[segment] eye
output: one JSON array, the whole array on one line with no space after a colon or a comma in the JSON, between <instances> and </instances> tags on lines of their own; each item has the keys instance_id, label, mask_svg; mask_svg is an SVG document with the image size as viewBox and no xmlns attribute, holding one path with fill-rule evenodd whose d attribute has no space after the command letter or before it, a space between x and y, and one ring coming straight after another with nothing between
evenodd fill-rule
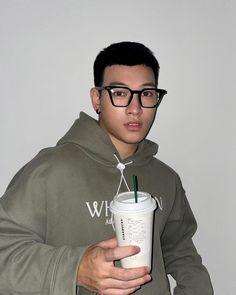
<instances>
[{"instance_id":1,"label":"eye","mask_svg":"<svg viewBox=\"0 0 236 295\"><path fill-rule=\"evenodd\" d=\"M146 89L145 91L145 88L142 92L142 96L144 97L148 97L153 98L151 97L156 97L156 91L152 89Z\"/></svg>"},{"instance_id":2,"label":"eye","mask_svg":"<svg viewBox=\"0 0 236 295\"><path fill-rule=\"evenodd\" d=\"M113 97L126 97L128 94L128 90L126 89L118 88L114 88L113 90L112 88L112 93Z\"/></svg>"}]
</instances>

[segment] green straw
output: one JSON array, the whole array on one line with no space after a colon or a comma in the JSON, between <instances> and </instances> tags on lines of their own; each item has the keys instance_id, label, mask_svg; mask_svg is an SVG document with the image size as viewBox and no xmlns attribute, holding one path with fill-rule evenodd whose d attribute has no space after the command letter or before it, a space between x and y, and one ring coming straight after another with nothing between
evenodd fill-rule
<instances>
[{"instance_id":1,"label":"green straw","mask_svg":"<svg viewBox=\"0 0 236 295\"><path fill-rule=\"evenodd\" d=\"M138 203L137 188L137 176L135 175L133 175L133 187L134 191L135 203Z\"/></svg>"}]
</instances>

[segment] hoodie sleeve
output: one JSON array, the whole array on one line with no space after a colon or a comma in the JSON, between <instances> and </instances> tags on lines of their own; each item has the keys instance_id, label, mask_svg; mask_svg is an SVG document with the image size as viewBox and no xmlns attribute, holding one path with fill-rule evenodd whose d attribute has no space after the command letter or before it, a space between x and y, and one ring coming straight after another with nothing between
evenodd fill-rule
<instances>
[{"instance_id":1,"label":"hoodie sleeve","mask_svg":"<svg viewBox=\"0 0 236 295\"><path fill-rule=\"evenodd\" d=\"M41 166L31 171L19 173L12 181L5 194L0 200L0 294L9 295L17 295L21 294L36 295L76 295L76 281L77 271L81 256L83 255L86 247L57 246L47 245L46 240L47 207L46 203L44 179L43 175L46 170Z\"/></svg>"},{"instance_id":2,"label":"hoodie sleeve","mask_svg":"<svg viewBox=\"0 0 236 295\"><path fill-rule=\"evenodd\" d=\"M197 225L181 184L179 177L177 175L176 188L176 194L174 203L162 236L162 246L166 269L167 274L169 274L176 280L176 286L174 290L174 295L212 295L213 291L209 275L205 267L203 266L202 261L193 243L192 238L197 229Z\"/></svg>"}]
</instances>

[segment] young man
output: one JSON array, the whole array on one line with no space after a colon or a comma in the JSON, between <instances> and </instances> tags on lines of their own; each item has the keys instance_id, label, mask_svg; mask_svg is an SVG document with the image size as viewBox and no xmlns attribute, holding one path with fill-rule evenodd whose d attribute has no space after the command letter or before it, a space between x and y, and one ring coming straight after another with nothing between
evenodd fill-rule
<instances>
[{"instance_id":1,"label":"young man","mask_svg":"<svg viewBox=\"0 0 236 295\"><path fill-rule=\"evenodd\" d=\"M154 157L157 152L157 145L145 138L155 118L157 108L166 91L157 88L159 66L157 61L150 50L140 43L122 42L111 45L98 54L94 64L94 74L95 86L91 91L91 98L94 109L98 114L98 122L82 112L68 132L55 147L42 150L35 158L20 170L11 182L0 202L0 294L8 295L23 294L61 295L88 294L117 295L134 294L165 295L170 294L167 274L171 274L177 282L174 295L209 295L213 293L209 276L192 242L192 237L196 230L196 223L187 200L178 175L170 168ZM153 237L153 252L152 271L145 266L131 269L123 269L116 263L122 258L136 254L141 250L137 246L118 247L110 221L109 204L115 194L124 191L132 187L132 175L137 175L140 190L149 192L153 196L162 197L163 211L156 210Z\"/></svg>"}]
</instances>

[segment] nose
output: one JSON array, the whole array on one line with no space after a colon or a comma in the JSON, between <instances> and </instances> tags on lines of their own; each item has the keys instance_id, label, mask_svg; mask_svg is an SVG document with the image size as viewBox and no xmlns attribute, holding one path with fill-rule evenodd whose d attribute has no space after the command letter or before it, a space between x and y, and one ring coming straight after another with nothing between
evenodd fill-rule
<instances>
[{"instance_id":1,"label":"nose","mask_svg":"<svg viewBox=\"0 0 236 295\"><path fill-rule=\"evenodd\" d=\"M132 99L130 103L127 107L126 110L129 115L129 113L132 114L140 114L138 113L142 112L142 108L140 103L139 100L138 94L136 93L135 95L134 93Z\"/></svg>"}]
</instances>

